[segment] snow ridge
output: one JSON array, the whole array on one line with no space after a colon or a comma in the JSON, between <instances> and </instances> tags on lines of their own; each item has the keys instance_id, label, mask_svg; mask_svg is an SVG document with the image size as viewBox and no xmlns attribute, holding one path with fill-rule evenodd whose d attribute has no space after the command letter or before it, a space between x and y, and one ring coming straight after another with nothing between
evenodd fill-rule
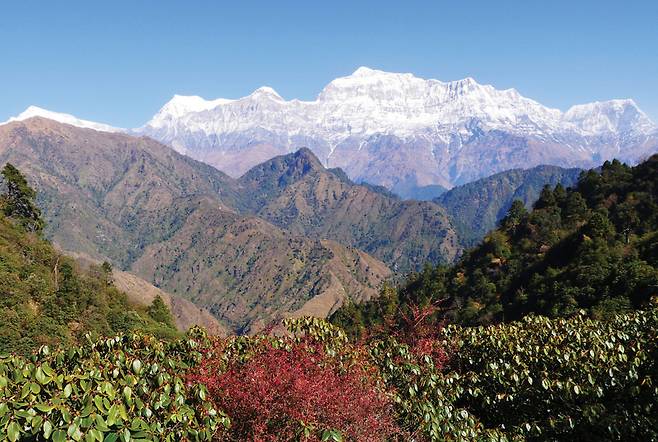
<instances>
[{"instance_id":1,"label":"snow ridge","mask_svg":"<svg viewBox=\"0 0 658 442\"><path fill-rule=\"evenodd\" d=\"M17 116L12 117L3 124L9 123L15 121L21 121L35 117L40 117L79 127L93 129L98 131L111 132L120 132L125 131L124 129L113 127L109 125L81 119L69 114L50 111L36 106L29 106L28 108Z\"/></svg>"},{"instance_id":2,"label":"snow ridge","mask_svg":"<svg viewBox=\"0 0 658 442\"><path fill-rule=\"evenodd\" d=\"M367 136L380 133L406 137L414 135L421 131L431 131L448 135L474 119L487 129L498 129L513 133L552 136L567 133L586 135L621 132L639 134L654 130L656 126L637 106L632 100L614 100L575 106L566 112L546 107L535 101L521 96L515 89L499 90L490 85L481 85L471 78L448 82L421 79L411 74L390 73L360 66L352 75L335 79L325 87L314 101L285 100L271 88L265 87L258 89L248 96L237 99L205 100L199 97L174 97L144 126L137 131L148 133L156 129L162 139L167 140L183 133L202 133L209 136L247 130L260 129L283 133L295 132L311 136L321 136L335 142L353 136Z\"/></svg>"}]
</instances>

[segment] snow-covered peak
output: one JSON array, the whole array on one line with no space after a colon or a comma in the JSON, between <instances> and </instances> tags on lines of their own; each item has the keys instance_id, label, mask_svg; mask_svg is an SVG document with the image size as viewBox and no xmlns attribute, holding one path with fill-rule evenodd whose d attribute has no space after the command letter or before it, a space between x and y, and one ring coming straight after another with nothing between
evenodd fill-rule
<instances>
[{"instance_id":1,"label":"snow-covered peak","mask_svg":"<svg viewBox=\"0 0 658 442\"><path fill-rule=\"evenodd\" d=\"M353 72L352 76L356 77L357 76L368 76L376 73L379 72L370 68L363 66L362 66L358 68ZM382 72L383 71L378 71L380 72Z\"/></svg>"},{"instance_id":2,"label":"snow-covered peak","mask_svg":"<svg viewBox=\"0 0 658 442\"><path fill-rule=\"evenodd\" d=\"M173 117L178 117L191 112L199 112L210 109L218 105L232 101L226 99L206 100L199 96L192 96L174 95L172 99L161 108L160 113L165 113Z\"/></svg>"},{"instance_id":3,"label":"snow-covered peak","mask_svg":"<svg viewBox=\"0 0 658 442\"><path fill-rule=\"evenodd\" d=\"M656 126L630 100L614 100L609 102L575 106L566 113L543 105L520 94L514 89L501 90L486 84L481 84L471 77L448 82L417 77L410 73L393 73L359 66L352 74L333 80L322 90L315 101L285 100L270 87L262 87L245 97L234 99L205 100L199 97L175 97L138 132L148 133L164 141L183 146L188 134L203 134L213 141L224 135L252 130L268 132L286 138L291 134L324 139L335 145L348 138L381 134L395 135L402 138L413 137L420 133L435 133L446 141L456 132L468 131L474 121L483 130L501 130L520 135L531 135L555 139L566 133L587 136L608 133L641 133Z\"/></svg>"},{"instance_id":4,"label":"snow-covered peak","mask_svg":"<svg viewBox=\"0 0 658 442\"><path fill-rule=\"evenodd\" d=\"M109 125L90 121L81 119L69 114L50 111L36 106L29 106L28 108L17 116L10 118L6 123L17 121L22 121L34 117L40 117L56 121L62 123L69 124L77 127L93 129L98 131L111 132L119 132L124 130L122 129L113 127Z\"/></svg>"},{"instance_id":5,"label":"snow-covered peak","mask_svg":"<svg viewBox=\"0 0 658 442\"><path fill-rule=\"evenodd\" d=\"M265 97L272 98L278 100L284 100L273 88L267 86L263 86L255 90L249 97L254 98L258 98Z\"/></svg>"},{"instance_id":6,"label":"snow-covered peak","mask_svg":"<svg viewBox=\"0 0 658 442\"><path fill-rule=\"evenodd\" d=\"M656 125L652 122L646 114L642 112L632 99L613 99L615 100L600 101L571 107L564 115L564 119L574 124L583 131L590 134L605 133L646 133L656 129Z\"/></svg>"}]
</instances>

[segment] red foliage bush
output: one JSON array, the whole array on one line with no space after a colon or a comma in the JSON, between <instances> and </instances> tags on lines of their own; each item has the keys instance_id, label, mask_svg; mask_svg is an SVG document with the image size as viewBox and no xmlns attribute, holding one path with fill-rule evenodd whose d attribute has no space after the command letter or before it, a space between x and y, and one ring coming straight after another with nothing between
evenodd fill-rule
<instances>
[{"instance_id":1,"label":"red foliage bush","mask_svg":"<svg viewBox=\"0 0 658 442\"><path fill-rule=\"evenodd\" d=\"M269 441L280 440L319 440L323 432L329 430L339 430L343 440L358 441L386 440L397 432L392 415L392 405L389 398L376 383L376 379L366 363L340 364L338 358L328 356L321 344L307 340L299 342L290 341L291 349L276 348L266 339L246 362L231 361L225 370L220 369L226 362L207 357L198 375L190 377L191 381L204 383L216 405L230 416L232 423L229 437L235 440Z\"/></svg>"}]
</instances>

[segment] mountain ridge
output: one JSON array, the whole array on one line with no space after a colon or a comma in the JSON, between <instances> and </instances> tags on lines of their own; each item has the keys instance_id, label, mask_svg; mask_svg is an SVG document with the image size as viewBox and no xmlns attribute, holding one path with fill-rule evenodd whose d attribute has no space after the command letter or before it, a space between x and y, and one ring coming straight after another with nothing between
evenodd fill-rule
<instances>
[{"instance_id":1,"label":"mountain ridge","mask_svg":"<svg viewBox=\"0 0 658 442\"><path fill-rule=\"evenodd\" d=\"M327 168L341 167L354 182L364 181L392 189L422 188L434 185L450 188L508 169L533 167L542 164L587 168L613 158L634 164L658 149L658 128L632 99L618 99L575 105L565 111L550 108L523 96L514 89L499 90L492 86L480 84L471 78L447 82L361 67L350 75L332 80L313 101L285 100L270 87L261 87L243 98L207 100L197 96L174 95L145 125L127 132L148 136L171 146L180 152L212 165L237 178L257 164L305 146L311 149Z\"/></svg>"},{"instance_id":2,"label":"mountain ridge","mask_svg":"<svg viewBox=\"0 0 658 442\"><path fill-rule=\"evenodd\" d=\"M389 192L373 186L353 183L340 169L326 169L310 149L301 149L294 153L276 157L253 168L237 180L240 192L248 195L243 209L278 226L300 235L330 239L362 250L386 263L394 269L403 272L418 270L424 262L451 262L459 253L458 240L446 213L443 208L429 201L403 201Z\"/></svg>"}]
</instances>

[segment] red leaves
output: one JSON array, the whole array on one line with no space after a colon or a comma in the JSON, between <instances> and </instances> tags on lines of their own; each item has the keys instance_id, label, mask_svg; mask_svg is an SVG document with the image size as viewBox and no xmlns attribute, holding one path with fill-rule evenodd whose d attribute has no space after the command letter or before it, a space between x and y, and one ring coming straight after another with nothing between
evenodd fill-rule
<instances>
[{"instance_id":1,"label":"red leaves","mask_svg":"<svg viewBox=\"0 0 658 442\"><path fill-rule=\"evenodd\" d=\"M432 316L440 310L439 305L444 301L442 300L432 304L423 306L413 305L409 306L407 311L400 311L401 323L399 330L393 333L399 341L408 344L412 353L419 357L426 356L431 357L436 368L440 368L444 366L449 358L447 353L442 345L437 339L440 331L444 324L442 323L436 324L431 320Z\"/></svg>"},{"instance_id":2,"label":"red leaves","mask_svg":"<svg viewBox=\"0 0 658 442\"><path fill-rule=\"evenodd\" d=\"M324 430L339 430L344 440L365 441L383 440L397 432L391 413L391 401L377 384L365 361L354 361L342 363L339 358L328 356L321 345L307 341L292 344L291 350L274 348L268 340L262 346L246 363L231 362L227 371L219 373L216 368L222 365L211 359L206 359L200 373L190 379L205 384L217 406L228 414L232 420L230 435L233 439L262 441L293 440L306 433L306 440L318 440Z\"/></svg>"}]
</instances>

